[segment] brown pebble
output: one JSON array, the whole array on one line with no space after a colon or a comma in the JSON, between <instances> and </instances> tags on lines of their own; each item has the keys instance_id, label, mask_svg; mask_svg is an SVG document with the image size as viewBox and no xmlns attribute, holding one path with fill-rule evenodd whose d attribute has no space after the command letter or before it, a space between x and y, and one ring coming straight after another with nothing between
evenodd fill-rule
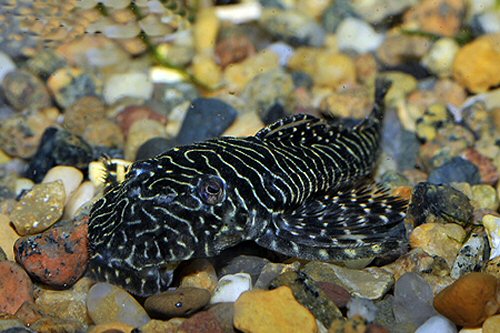
<instances>
[{"instance_id":1,"label":"brown pebble","mask_svg":"<svg viewBox=\"0 0 500 333\"><path fill-rule=\"evenodd\" d=\"M0 264L0 313L15 314L23 304L25 302L33 302L33 285L28 275L20 266L13 262L9 261L2 261Z\"/></svg>"},{"instance_id":2,"label":"brown pebble","mask_svg":"<svg viewBox=\"0 0 500 333\"><path fill-rule=\"evenodd\" d=\"M434 299L434 305L437 311L452 321L459 326L472 327L477 326L482 324L486 318L497 313L500 307L497 300L498 290L498 279L491 275L484 273L474 272L465 275L460 278L436 295Z\"/></svg>"},{"instance_id":3,"label":"brown pebble","mask_svg":"<svg viewBox=\"0 0 500 333\"><path fill-rule=\"evenodd\" d=\"M18 239L15 244L15 249L16 261L20 263L30 275L42 282L55 287L66 287L72 285L82 276L86 269L88 257L87 223L85 221L73 226L67 226L55 227L43 233Z\"/></svg>"},{"instance_id":4,"label":"brown pebble","mask_svg":"<svg viewBox=\"0 0 500 333\"><path fill-rule=\"evenodd\" d=\"M197 288L187 287L185 288L179 288L175 290L163 292L159 294L148 297L144 304L146 311L153 316L164 317L176 317L188 315L207 305L210 300L211 295L208 290Z\"/></svg>"}]
</instances>

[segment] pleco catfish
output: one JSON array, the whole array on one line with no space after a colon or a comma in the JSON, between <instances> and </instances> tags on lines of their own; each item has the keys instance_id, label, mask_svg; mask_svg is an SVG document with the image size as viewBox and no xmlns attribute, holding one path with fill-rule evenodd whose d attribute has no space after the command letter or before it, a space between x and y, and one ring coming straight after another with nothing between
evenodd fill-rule
<instances>
[{"instance_id":1,"label":"pleco catfish","mask_svg":"<svg viewBox=\"0 0 500 333\"><path fill-rule=\"evenodd\" d=\"M290 256L313 260L332 261L352 260L379 256L400 251L406 242L406 233L403 221L406 202L388 194L386 190L368 180L376 161L384 109L384 97L390 85L388 81L376 80L374 109L368 117L354 126L344 126L340 122L303 115L290 116L262 129L255 136L243 138L224 137L175 148L150 159L136 162L132 164L123 182L107 191L92 209L89 224L89 237L91 256L89 267L94 278L121 285L133 294L144 296L156 293L167 288L172 280L171 264L193 258L215 256L225 249L246 240L252 240L262 247Z\"/></svg>"}]
</instances>

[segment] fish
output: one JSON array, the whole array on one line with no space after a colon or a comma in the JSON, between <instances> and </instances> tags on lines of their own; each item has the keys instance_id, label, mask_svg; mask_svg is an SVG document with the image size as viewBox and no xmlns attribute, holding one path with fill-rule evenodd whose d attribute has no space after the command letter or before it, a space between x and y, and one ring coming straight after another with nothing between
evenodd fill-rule
<instances>
[{"instance_id":1,"label":"fish","mask_svg":"<svg viewBox=\"0 0 500 333\"><path fill-rule=\"evenodd\" d=\"M372 112L353 126L348 126L337 119L321 118L303 114L288 116L262 129L251 137L221 137L174 148L149 159L133 162L123 181L109 189L91 208L89 221L90 273L95 279L120 285L134 295L147 296L166 290L172 282L173 270L178 263L189 259L213 257L244 241L253 241L259 246L288 256L310 260L333 261L345 261L376 257L401 252L407 242L404 220L407 202L390 194L385 187L371 180L377 159L385 106L384 98L391 84L387 79L376 79L375 100Z\"/></svg>"}]
</instances>

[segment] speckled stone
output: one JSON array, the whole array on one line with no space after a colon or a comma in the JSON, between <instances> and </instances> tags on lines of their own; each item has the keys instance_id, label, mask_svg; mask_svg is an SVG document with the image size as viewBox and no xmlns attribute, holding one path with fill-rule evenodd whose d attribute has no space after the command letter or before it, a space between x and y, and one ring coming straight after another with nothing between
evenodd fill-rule
<instances>
[{"instance_id":1,"label":"speckled stone","mask_svg":"<svg viewBox=\"0 0 500 333\"><path fill-rule=\"evenodd\" d=\"M16 261L20 263L28 273L36 279L50 286L58 288L67 287L72 285L85 273L88 257L87 224L85 222L72 225L54 227L40 234L23 237L17 240L14 249L16 256Z\"/></svg>"},{"instance_id":2,"label":"speckled stone","mask_svg":"<svg viewBox=\"0 0 500 333\"><path fill-rule=\"evenodd\" d=\"M457 325L470 327L481 325L485 319L497 312L499 308L497 297L498 279L491 275L483 273L470 273L463 276L448 287L435 296L434 305L437 311L453 321Z\"/></svg>"},{"instance_id":3,"label":"speckled stone","mask_svg":"<svg viewBox=\"0 0 500 333\"><path fill-rule=\"evenodd\" d=\"M235 328L246 333L275 333L299 331L305 333L316 333L318 329L315 319L310 312L296 301L291 290L287 287L281 287L270 291L255 290L244 293L235 303L234 322Z\"/></svg>"},{"instance_id":4,"label":"speckled stone","mask_svg":"<svg viewBox=\"0 0 500 333\"><path fill-rule=\"evenodd\" d=\"M329 298L327 294L319 287L320 286L304 273L291 271L280 275L272 281L270 286L272 289L284 286L289 287L292 291L296 300L311 311L315 318L321 322L325 327L329 327L334 320L343 318L342 314L333 300Z\"/></svg>"},{"instance_id":5,"label":"speckled stone","mask_svg":"<svg viewBox=\"0 0 500 333\"><path fill-rule=\"evenodd\" d=\"M87 299L87 306L89 314L95 324L103 324L117 321L134 326L141 326L147 323L150 319L146 312L134 298L123 289L108 283L98 283L90 288Z\"/></svg>"},{"instance_id":6,"label":"speckled stone","mask_svg":"<svg viewBox=\"0 0 500 333\"><path fill-rule=\"evenodd\" d=\"M394 282L392 274L379 268L375 267L362 270L351 269L328 263L312 261L305 265L303 271L315 281L320 281L333 282L345 288L353 295L374 300L379 299L393 286Z\"/></svg>"},{"instance_id":7,"label":"speckled stone","mask_svg":"<svg viewBox=\"0 0 500 333\"><path fill-rule=\"evenodd\" d=\"M59 180L53 182L40 184L35 185L30 192L26 193L16 205L10 215L13 224L20 235L35 234L45 230L58 221L62 217L66 197L63 182Z\"/></svg>"},{"instance_id":8,"label":"speckled stone","mask_svg":"<svg viewBox=\"0 0 500 333\"><path fill-rule=\"evenodd\" d=\"M25 301L33 302L33 285L29 277L21 267L15 263L10 261L0 261L0 312L11 314L14 314L21 306Z\"/></svg>"},{"instance_id":9,"label":"speckled stone","mask_svg":"<svg viewBox=\"0 0 500 333\"><path fill-rule=\"evenodd\" d=\"M74 320L88 324L92 324L88 315L86 303L88 291L94 282L87 278L80 278L70 289L64 290L56 290L41 288L38 293L35 302L42 312L48 315L68 320Z\"/></svg>"},{"instance_id":10,"label":"speckled stone","mask_svg":"<svg viewBox=\"0 0 500 333\"><path fill-rule=\"evenodd\" d=\"M100 93L102 83L93 75L79 68L73 67L65 67L57 70L48 78L47 85L56 101L61 107L66 108L75 103L76 101L85 96L90 96L99 95Z\"/></svg>"},{"instance_id":11,"label":"speckled stone","mask_svg":"<svg viewBox=\"0 0 500 333\"><path fill-rule=\"evenodd\" d=\"M51 102L49 94L42 81L32 74L24 70L15 70L8 73L4 78L3 83L2 81L3 92L7 100L16 110L21 111L28 109L36 111L51 105Z\"/></svg>"},{"instance_id":12,"label":"speckled stone","mask_svg":"<svg viewBox=\"0 0 500 333\"><path fill-rule=\"evenodd\" d=\"M147 312L154 317L167 318L183 316L187 316L195 312L208 304L211 296L209 290L190 287L180 287L175 290L163 292L149 297L145 300L144 306Z\"/></svg>"}]
</instances>

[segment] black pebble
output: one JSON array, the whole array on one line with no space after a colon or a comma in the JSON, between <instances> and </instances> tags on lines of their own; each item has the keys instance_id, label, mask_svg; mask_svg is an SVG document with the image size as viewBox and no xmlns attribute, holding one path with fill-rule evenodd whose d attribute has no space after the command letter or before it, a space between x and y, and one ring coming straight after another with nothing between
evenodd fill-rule
<instances>
[{"instance_id":1,"label":"black pebble","mask_svg":"<svg viewBox=\"0 0 500 333\"><path fill-rule=\"evenodd\" d=\"M428 182L435 184L444 184L454 182L466 182L470 184L479 184L481 180L478 168L471 162L460 157L455 157L441 166L431 171L429 175Z\"/></svg>"},{"instance_id":2,"label":"black pebble","mask_svg":"<svg viewBox=\"0 0 500 333\"><path fill-rule=\"evenodd\" d=\"M185 118L176 140L177 144L182 145L191 144L198 141L203 141L212 138L219 137L236 119L238 113L233 107L219 99L211 98L196 98L191 104Z\"/></svg>"},{"instance_id":3,"label":"black pebble","mask_svg":"<svg viewBox=\"0 0 500 333\"><path fill-rule=\"evenodd\" d=\"M49 127L44 133L42 137L41 142L36 153L30 162L27 170L25 176L36 182L41 182L49 169L57 165L73 166L77 168L84 169L92 160L93 152L91 146L81 138L65 130L53 127Z\"/></svg>"}]
</instances>

